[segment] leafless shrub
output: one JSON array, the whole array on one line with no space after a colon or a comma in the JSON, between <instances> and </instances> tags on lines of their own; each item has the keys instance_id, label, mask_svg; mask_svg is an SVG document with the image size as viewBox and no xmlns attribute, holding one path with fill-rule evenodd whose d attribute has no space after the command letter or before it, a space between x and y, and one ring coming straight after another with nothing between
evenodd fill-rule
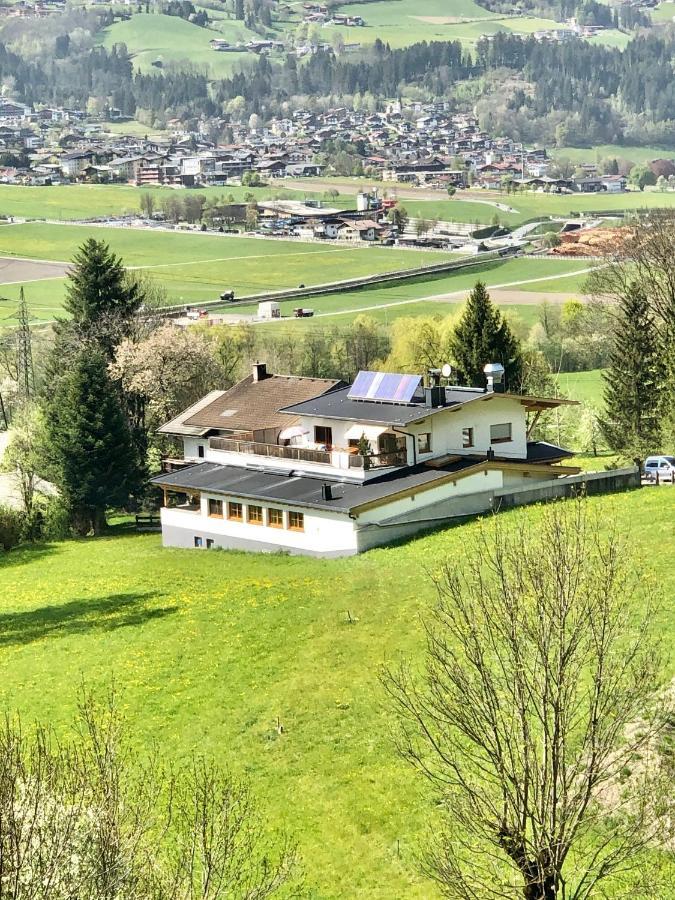
<instances>
[{"instance_id":1,"label":"leafless shrub","mask_svg":"<svg viewBox=\"0 0 675 900\"><path fill-rule=\"evenodd\" d=\"M197 756L189 765L173 770L161 764L156 753L139 759L130 741L127 725L120 714L114 689L102 703L82 689L75 735L60 742L51 730L39 727L29 734L16 721L6 717L0 733L0 899L5 900L253 900L263 900L273 895L296 896L299 888L297 848L285 837L269 840L265 821L256 807L248 785L215 764Z\"/></svg>"},{"instance_id":2,"label":"leafless shrub","mask_svg":"<svg viewBox=\"0 0 675 900\"><path fill-rule=\"evenodd\" d=\"M636 892L650 866L661 858L654 852L672 830L672 791L656 760L606 804L608 787L619 784L623 770L653 745L666 720L666 704L658 693L659 652L651 633L654 606L631 566L629 549L611 523L601 530L581 499L544 508L535 526L528 519L513 530L502 516L485 523L464 567L449 561L436 581L439 602L428 624L426 667L420 678L405 665L385 673L384 682L403 722L400 747L405 757L426 776L439 794L441 823L422 862L448 897L470 900L523 897L527 900L580 900L601 895L611 879L612 896L653 896ZM646 879L659 897L655 874Z\"/></svg>"}]
</instances>

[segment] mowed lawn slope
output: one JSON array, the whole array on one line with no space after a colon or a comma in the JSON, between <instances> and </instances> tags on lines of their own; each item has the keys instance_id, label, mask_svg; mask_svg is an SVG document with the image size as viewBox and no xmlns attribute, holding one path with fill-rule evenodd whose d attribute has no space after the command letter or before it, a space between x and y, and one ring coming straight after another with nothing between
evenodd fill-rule
<instances>
[{"instance_id":1,"label":"mowed lawn slope","mask_svg":"<svg viewBox=\"0 0 675 900\"><path fill-rule=\"evenodd\" d=\"M420 664L424 644L420 619L435 599L428 573L437 571L443 561L462 562L478 526L474 521L408 543L345 560L322 560L274 555L163 550L158 536L125 535L62 543L0 555L0 703L3 710L20 711L27 722L50 720L60 728L72 718L79 681L102 691L114 676L139 746L155 739L169 760L199 749L249 775L272 825L286 825L298 838L314 898L425 899L437 897L433 887L419 876L414 859L435 804L397 755L392 742L393 718L377 676L382 663L395 663L403 654ZM671 490L653 488L589 501L603 524L616 516L629 544L648 570L641 585L658 585L669 605L653 626L671 635L675 580ZM540 510L531 508L503 514L512 525L524 517L536 528ZM276 734L277 719L284 725L283 735ZM636 598L636 622L642 607Z\"/></svg>"}]
</instances>

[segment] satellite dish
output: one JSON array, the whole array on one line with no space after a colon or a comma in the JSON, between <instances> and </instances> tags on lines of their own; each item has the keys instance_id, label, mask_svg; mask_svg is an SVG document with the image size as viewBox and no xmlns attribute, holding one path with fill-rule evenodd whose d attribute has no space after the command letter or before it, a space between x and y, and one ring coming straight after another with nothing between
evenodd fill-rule
<instances>
[{"instance_id":1,"label":"satellite dish","mask_svg":"<svg viewBox=\"0 0 675 900\"><path fill-rule=\"evenodd\" d=\"M444 364L441 370L441 373L444 378L449 378L452 372L452 368L450 364L446 363L447 364Z\"/></svg>"}]
</instances>

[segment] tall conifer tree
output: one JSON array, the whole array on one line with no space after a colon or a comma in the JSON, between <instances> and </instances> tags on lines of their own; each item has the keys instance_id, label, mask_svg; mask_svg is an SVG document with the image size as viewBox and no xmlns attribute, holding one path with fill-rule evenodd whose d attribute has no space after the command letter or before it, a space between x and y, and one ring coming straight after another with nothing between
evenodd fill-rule
<instances>
[{"instance_id":1,"label":"tall conifer tree","mask_svg":"<svg viewBox=\"0 0 675 900\"><path fill-rule=\"evenodd\" d=\"M125 268L121 259L113 253L105 242L89 238L82 244L73 260L74 265L68 275L66 291L65 309L70 315L70 324L61 323L61 329L73 327L88 340L96 341L109 359L113 355L116 344L128 333L130 323L144 300L138 285L127 278Z\"/></svg>"},{"instance_id":2,"label":"tall conifer tree","mask_svg":"<svg viewBox=\"0 0 675 900\"><path fill-rule=\"evenodd\" d=\"M642 288L634 282L619 301L619 311L609 363L604 376L605 414L601 422L601 428L610 448L618 452L625 451L642 456L659 449L662 399L664 387L664 366L659 333L649 302Z\"/></svg>"},{"instance_id":3,"label":"tall conifer tree","mask_svg":"<svg viewBox=\"0 0 675 900\"><path fill-rule=\"evenodd\" d=\"M489 363L501 363L505 370L505 387L510 390L519 390L522 377L522 360L519 342L510 329L508 324L492 302L484 284L478 280L468 297L465 309L450 341L450 348L457 371L458 381L470 386L481 387L485 385L484 366Z\"/></svg>"},{"instance_id":4,"label":"tall conifer tree","mask_svg":"<svg viewBox=\"0 0 675 900\"><path fill-rule=\"evenodd\" d=\"M108 375L106 358L99 349L84 348L74 357L46 405L45 454L51 474L71 512L73 525L79 534L100 533L105 526L106 508L124 505L138 485L140 470L128 425L117 392Z\"/></svg>"}]
</instances>

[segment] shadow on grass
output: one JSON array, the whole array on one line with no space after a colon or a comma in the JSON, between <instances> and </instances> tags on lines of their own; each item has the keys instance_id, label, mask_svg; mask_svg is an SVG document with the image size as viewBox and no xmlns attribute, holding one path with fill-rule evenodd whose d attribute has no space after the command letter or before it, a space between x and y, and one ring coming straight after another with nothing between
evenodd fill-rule
<instances>
[{"instance_id":1,"label":"shadow on grass","mask_svg":"<svg viewBox=\"0 0 675 900\"><path fill-rule=\"evenodd\" d=\"M51 543L39 543L29 544L27 543L6 552L0 548L0 570L14 566L28 564L45 556L56 549L56 545Z\"/></svg>"},{"instance_id":2,"label":"shadow on grass","mask_svg":"<svg viewBox=\"0 0 675 900\"><path fill-rule=\"evenodd\" d=\"M138 626L155 619L160 619L177 611L177 606L156 606L151 602L158 596L155 592L115 594L96 598L71 600L67 602L25 611L0 615L0 646L28 644L39 640L99 630L110 631L120 628Z\"/></svg>"}]
</instances>

